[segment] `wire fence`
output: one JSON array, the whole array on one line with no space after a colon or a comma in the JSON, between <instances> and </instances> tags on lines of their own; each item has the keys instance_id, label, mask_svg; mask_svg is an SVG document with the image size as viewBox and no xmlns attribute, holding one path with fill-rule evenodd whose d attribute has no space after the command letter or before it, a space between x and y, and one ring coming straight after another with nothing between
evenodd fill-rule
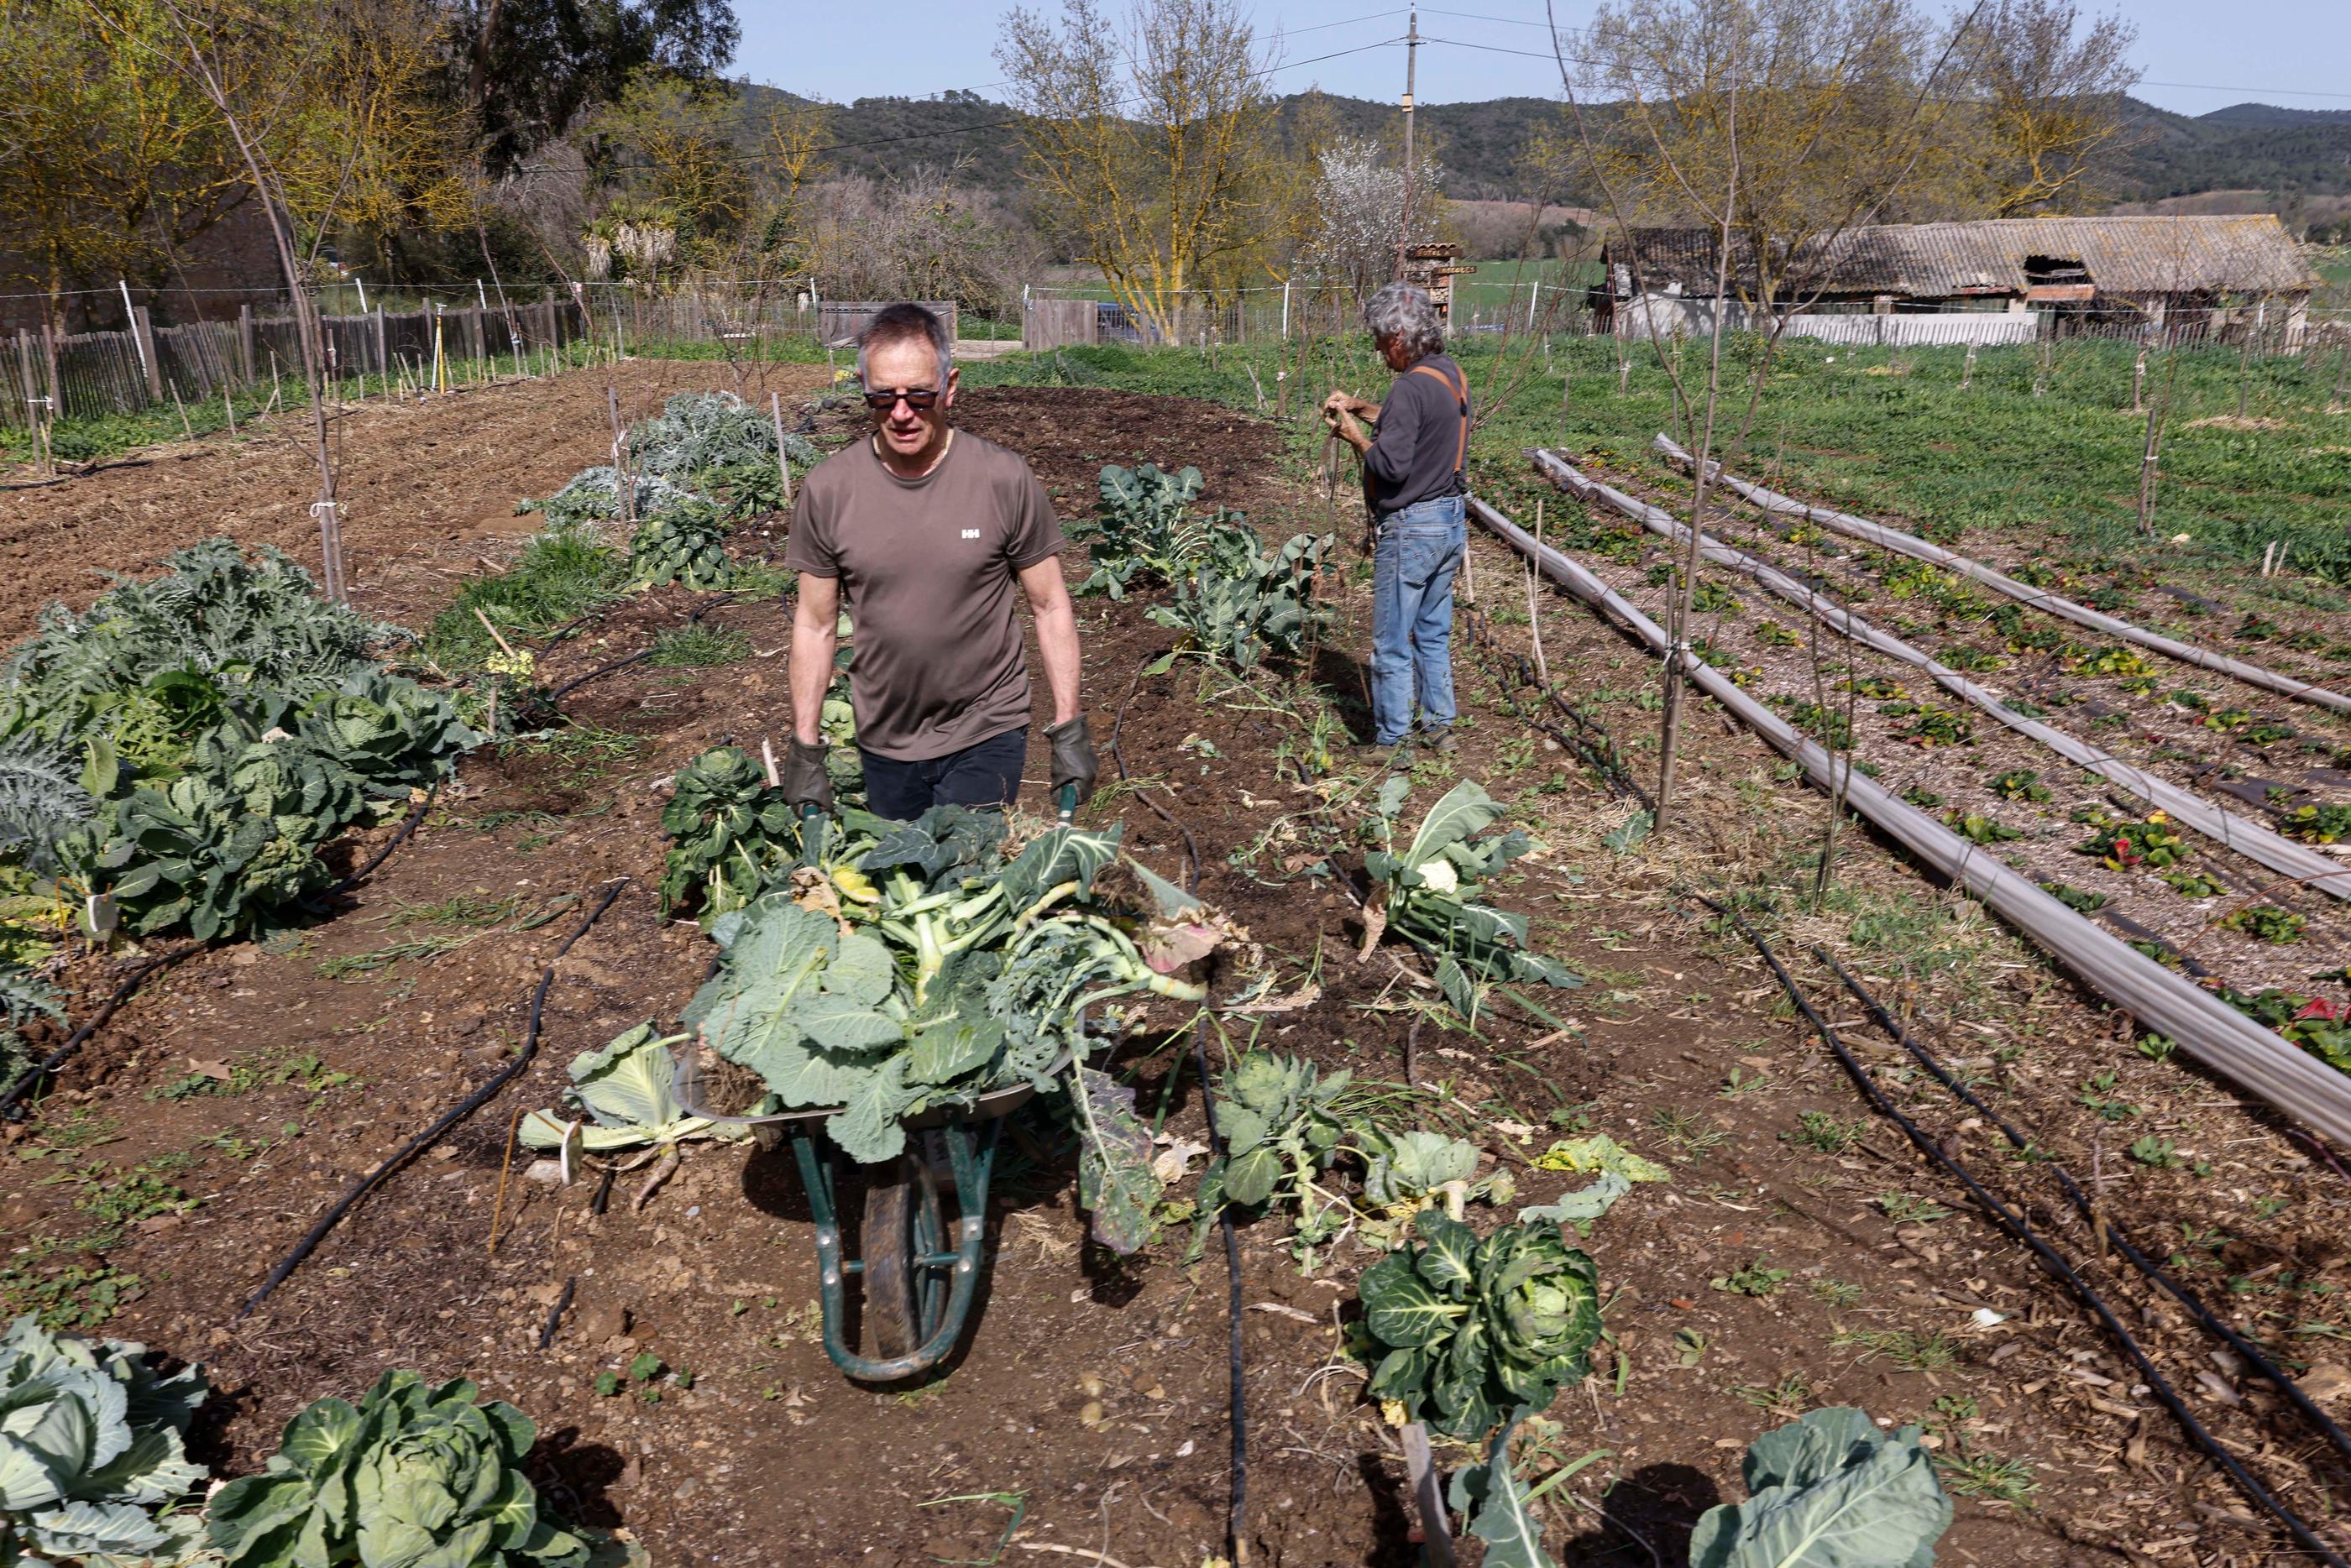
<instances>
[{"instance_id":1,"label":"wire fence","mask_svg":"<svg viewBox=\"0 0 2351 1568\"><path fill-rule=\"evenodd\" d=\"M527 300L481 287L374 292L347 282L318 291L331 381L434 389L458 360L534 368L588 343L616 355L675 352L760 359L801 357L846 348L882 302L826 300L808 279L698 278L656 287L625 281L578 284ZM254 298L194 302L214 317L156 327L148 307L129 302L124 328L66 334L45 328L0 337L0 426L19 429L196 403L302 379L298 325L282 294ZM2313 308L2295 299L2146 311L2087 305L2024 310L1875 308L1835 302L1781 321L1783 335L1829 344L1894 347L2019 345L2081 336L2157 345L2222 344L2269 356L2351 345L2351 311ZM1348 283L1316 278L1223 290L1182 290L1120 302L1101 286L1033 283L1023 290L1019 341L1031 351L1092 343L1209 349L1361 332L1361 298ZM1574 281L1494 277L1455 292L1451 329L1469 338L1518 335L1697 337L1711 333L1717 301L1672 296L1612 301ZM1724 314L1728 330L1769 331L1775 319L1733 301ZM954 300L927 300L956 333L998 328L964 317Z\"/></svg>"},{"instance_id":2,"label":"wire fence","mask_svg":"<svg viewBox=\"0 0 2351 1568\"><path fill-rule=\"evenodd\" d=\"M126 328L70 334L23 329L0 344L0 425L19 429L203 402L301 379L303 364L298 319L280 298L278 310L263 312L243 304L236 317L156 327L147 306L133 306ZM320 320L330 381L440 386L453 362L513 360L517 369L558 355L591 334L592 311L580 300L545 292L539 299L450 307L439 302L413 310L322 315Z\"/></svg>"}]
</instances>

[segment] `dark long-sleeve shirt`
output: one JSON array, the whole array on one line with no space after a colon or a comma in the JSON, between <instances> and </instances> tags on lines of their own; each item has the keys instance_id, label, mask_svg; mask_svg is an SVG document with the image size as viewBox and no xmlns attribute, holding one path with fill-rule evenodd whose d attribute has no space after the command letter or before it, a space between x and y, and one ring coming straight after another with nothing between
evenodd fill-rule
<instances>
[{"instance_id":1,"label":"dark long-sleeve shirt","mask_svg":"<svg viewBox=\"0 0 2351 1568\"><path fill-rule=\"evenodd\" d=\"M1463 421L1468 417L1466 377L1452 358L1442 354L1427 357L1396 377L1378 417L1376 437L1363 459L1366 493L1374 513L1384 514L1427 499L1466 493L1466 476L1461 472ZM1420 366L1441 371L1445 379L1421 372ZM1460 400L1452 389L1455 384L1463 388Z\"/></svg>"}]
</instances>

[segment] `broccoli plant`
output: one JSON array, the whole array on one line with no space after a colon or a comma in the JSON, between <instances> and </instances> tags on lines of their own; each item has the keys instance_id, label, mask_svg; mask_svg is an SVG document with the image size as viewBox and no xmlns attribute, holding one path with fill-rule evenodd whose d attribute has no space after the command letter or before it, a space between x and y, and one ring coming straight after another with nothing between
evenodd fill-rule
<instances>
[{"instance_id":1,"label":"broccoli plant","mask_svg":"<svg viewBox=\"0 0 2351 1568\"><path fill-rule=\"evenodd\" d=\"M1582 978L1558 961L1526 950L1527 919L1478 901L1482 882L1531 847L1522 828L1482 839L1478 836L1502 818L1506 809L1476 783L1463 780L1431 807L1409 842L1400 851L1395 845L1396 817L1409 791L1409 780L1399 774L1382 784L1372 831L1383 846L1367 853L1365 866L1374 887L1366 905L1366 950L1385 930L1395 930L1438 956L1437 980L1452 1004L1467 1018L1479 1012L1478 983L1541 982L1558 987L1581 986Z\"/></svg>"},{"instance_id":2,"label":"broccoli plant","mask_svg":"<svg viewBox=\"0 0 2351 1568\"><path fill-rule=\"evenodd\" d=\"M1221 512L1199 520L1187 516L1187 508L1200 494L1204 482L1198 468L1188 467L1171 472L1146 462L1134 471L1111 464L1100 472L1098 516L1083 528L1094 537L1089 552L1093 571L1075 591L1082 596L1098 593L1118 600L1137 582L1165 584L1178 580L1208 552L1210 537L1221 529L1247 533L1240 514Z\"/></svg>"},{"instance_id":3,"label":"broccoli plant","mask_svg":"<svg viewBox=\"0 0 2351 1568\"><path fill-rule=\"evenodd\" d=\"M1423 1419L1440 1432L1471 1441L1485 1435L1514 1407L1547 1408L1560 1388L1584 1376L1590 1348L1602 1333L1595 1265L1588 1255L1565 1244L1556 1224L1511 1222L1481 1240L1468 1227L1432 1209L1416 1219L1420 1243L1389 1253L1363 1274L1358 1290L1371 1339L1386 1349L1370 1382L1373 1395L1400 1402L1407 1418Z\"/></svg>"},{"instance_id":4,"label":"broccoli plant","mask_svg":"<svg viewBox=\"0 0 2351 1568\"><path fill-rule=\"evenodd\" d=\"M1147 612L1151 619L1182 632L1194 648L1238 670L1253 670L1270 657L1295 657L1302 651L1309 635L1328 618L1329 609L1316 600L1315 585L1324 555L1333 546L1333 535L1296 534L1276 551L1266 553L1246 529L1219 532L1209 554L1178 579L1174 606L1155 606Z\"/></svg>"}]
</instances>

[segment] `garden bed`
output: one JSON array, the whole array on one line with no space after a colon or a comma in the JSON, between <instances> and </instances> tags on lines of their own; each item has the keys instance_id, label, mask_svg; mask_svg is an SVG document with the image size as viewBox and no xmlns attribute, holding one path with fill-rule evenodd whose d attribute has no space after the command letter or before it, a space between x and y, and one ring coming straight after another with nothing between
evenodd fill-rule
<instances>
[{"instance_id":1,"label":"garden bed","mask_svg":"<svg viewBox=\"0 0 2351 1568\"><path fill-rule=\"evenodd\" d=\"M650 644L703 607L702 665L641 662L580 687L555 736L472 757L412 840L324 923L286 941L205 952L135 999L13 1141L11 1193L6 1241L82 1236L12 1286L117 1310L108 1326L211 1366L198 1457L247 1469L293 1410L400 1366L475 1378L539 1422L539 1472L559 1509L633 1532L663 1563L986 1559L1002 1535L1170 1568L1219 1550L1228 1486L1223 1263L1181 1264L1187 1225L1126 1262L1086 1242L1068 1164L1008 1146L991 1220L992 1272L964 1349L939 1378L880 1391L845 1383L816 1344L814 1251L789 1158L704 1145L641 1210L624 1176L608 1206L502 1171L511 1116L552 1103L569 1059L645 1017L673 1018L709 964L709 944L660 910L662 783L704 750L781 731L789 603L668 590L622 600L542 662L550 687ZM1300 788L1283 755L1313 694L1279 678L1247 689L1193 664L1138 674L1174 641L1137 604L1079 601L1096 737L1117 735L1131 784L1095 807L1155 869L1182 874L1183 840L1134 797L1144 787L1192 833L1205 895L1266 947L1282 993L1319 984L1310 1006L1225 1023L1227 1033L1394 1085L1415 1041L1424 1092L1387 1091L1392 1117L1474 1136L1537 1203L1588 1179L1531 1168L1554 1137L1602 1129L1668 1167L1671 1182L1639 1186L1593 1232L1614 1341L1595 1378L1553 1408L1555 1455L1612 1454L1554 1493L1553 1552L1569 1563L1652 1548L1670 1563L1703 1508L1744 1495L1736 1467L1749 1439L1816 1403L1930 1422L2004 1501L1962 1498L1949 1560L2031 1564L2105 1560L2119 1543L2178 1563L2246 1547L2237 1495L2204 1475L2110 1349L2022 1256L1970 1215L1862 1107L1742 947L1708 930L1679 887L1789 886L1819 811L1747 736L1694 724L1689 828L1625 855L1603 846L1629 813L1510 717L1488 661L1459 649L1465 745L1415 772L1408 822L1458 778L1481 779L1544 846L1497 886L1587 987L1545 995L1562 1027L1489 1016L1474 1036L1418 1010L1392 946L1359 963L1355 906L1316 866L1359 867L1358 807ZM2343 1182L2200 1076L2133 1054L2126 1031L1989 925L1854 835L1826 910L1782 900L1774 921L1901 982L1953 1057L2008 1095L2002 1107L2080 1170L2101 1138L2117 1217L2179 1245L2199 1286L2272 1334L2265 1312L2341 1326L2313 1284L2342 1284ZM1409 1563L1401 1454L1342 1350L1364 1251L1301 1274L1275 1218L1242 1228L1253 1559L1285 1563ZM355 505L348 537L369 611L423 624L455 589L475 551L526 530L513 502L546 493L605 441L601 374L518 391L418 479L414 512ZM1217 406L1102 388L972 392L962 422L1030 458L1067 518L1088 514L1102 463L1196 463L1211 504L1244 508L1268 535L1331 525L1325 499L1287 471L1280 431ZM557 970L539 1059L519 1083L381 1189L249 1319L235 1315L269 1266L349 1182L494 1070L518 1041L538 971L602 886L632 882ZM214 532L206 454L30 493L126 568L161 549L123 518ZM1648 774L1649 661L1592 620L1545 610L1550 666ZM1325 698L1359 730L1368 590L1343 551L1339 623L1314 664ZM2300 1437L2258 1407L2202 1396L2199 1409L2246 1453ZM1155 1106L1182 1044L1144 1031L1116 1058ZM2307 1513L2333 1474L2299 1447L2269 1474ZM2147 1336L2192 1388L2207 1349L2172 1314ZM2148 1134L2209 1162L2213 1173L2126 1164L2118 1145ZM1992 1163L1984 1139L1919 1086L1914 1113ZM717 368L631 366L639 404ZM1505 556L1473 544L1489 608L1507 607ZM418 414L392 409L381 451L404 470ZM1170 1133L1204 1139L1189 1074L1174 1090ZM546 1350L538 1338L569 1280L574 1290ZM1360 803L1374 781L1358 773L1331 793Z\"/></svg>"}]
</instances>

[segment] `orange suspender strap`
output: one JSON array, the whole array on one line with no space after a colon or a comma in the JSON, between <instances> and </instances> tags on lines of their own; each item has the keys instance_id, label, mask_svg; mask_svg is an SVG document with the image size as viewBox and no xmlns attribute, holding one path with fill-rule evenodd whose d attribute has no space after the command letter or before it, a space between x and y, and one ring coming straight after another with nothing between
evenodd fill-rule
<instances>
[{"instance_id":1,"label":"orange suspender strap","mask_svg":"<svg viewBox=\"0 0 2351 1568\"><path fill-rule=\"evenodd\" d=\"M1467 443L1470 428L1470 421L1466 386L1466 376L1458 383L1443 370L1436 367L1423 363L1411 367L1412 373L1423 373L1436 378L1454 394L1460 417L1460 431L1457 452L1456 472L1460 472L1465 466Z\"/></svg>"}]
</instances>

